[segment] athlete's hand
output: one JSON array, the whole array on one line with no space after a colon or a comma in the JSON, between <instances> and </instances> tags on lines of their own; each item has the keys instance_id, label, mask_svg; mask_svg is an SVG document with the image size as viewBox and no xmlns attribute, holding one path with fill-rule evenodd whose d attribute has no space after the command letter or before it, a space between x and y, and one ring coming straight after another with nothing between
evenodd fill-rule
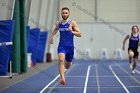
<instances>
[{"instance_id":1,"label":"athlete's hand","mask_svg":"<svg viewBox=\"0 0 140 93\"><path fill-rule=\"evenodd\" d=\"M69 25L69 29L68 27L69 31L71 31L74 35L74 27L70 26Z\"/></svg>"},{"instance_id":2,"label":"athlete's hand","mask_svg":"<svg viewBox=\"0 0 140 93\"><path fill-rule=\"evenodd\" d=\"M50 39L50 43L53 44L53 37L51 35Z\"/></svg>"},{"instance_id":3,"label":"athlete's hand","mask_svg":"<svg viewBox=\"0 0 140 93\"><path fill-rule=\"evenodd\" d=\"M74 21L72 21L68 29L70 30L68 31L71 31L73 35L78 36L76 37L81 37L81 35L79 27L78 27L76 22Z\"/></svg>"}]
</instances>

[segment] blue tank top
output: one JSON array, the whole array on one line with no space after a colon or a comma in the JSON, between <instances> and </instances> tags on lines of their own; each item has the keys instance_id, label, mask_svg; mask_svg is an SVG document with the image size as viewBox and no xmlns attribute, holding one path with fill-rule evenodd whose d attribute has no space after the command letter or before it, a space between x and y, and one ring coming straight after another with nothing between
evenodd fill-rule
<instances>
[{"instance_id":1,"label":"blue tank top","mask_svg":"<svg viewBox=\"0 0 140 93\"><path fill-rule=\"evenodd\" d=\"M59 26L60 38L59 46L73 46L74 48L73 36L74 38L74 36L71 31L68 30L68 26L69 27L71 23L70 19L67 23L63 24L62 25L62 21L59 22Z\"/></svg>"},{"instance_id":2,"label":"blue tank top","mask_svg":"<svg viewBox=\"0 0 140 93\"><path fill-rule=\"evenodd\" d=\"M139 35L135 36L131 33L131 35L129 41L129 48L138 48L139 39Z\"/></svg>"}]
</instances>

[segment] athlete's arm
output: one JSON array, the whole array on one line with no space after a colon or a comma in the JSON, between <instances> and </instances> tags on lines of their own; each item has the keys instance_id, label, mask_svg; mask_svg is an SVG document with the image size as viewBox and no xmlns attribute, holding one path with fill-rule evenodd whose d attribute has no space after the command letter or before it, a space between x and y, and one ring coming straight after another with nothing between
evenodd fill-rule
<instances>
[{"instance_id":1,"label":"athlete's arm","mask_svg":"<svg viewBox=\"0 0 140 93\"><path fill-rule=\"evenodd\" d=\"M124 38L123 43L123 48L121 49L125 50L125 44L128 38L129 40L130 36L131 35L128 35Z\"/></svg>"},{"instance_id":2,"label":"athlete's arm","mask_svg":"<svg viewBox=\"0 0 140 93\"><path fill-rule=\"evenodd\" d=\"M73 34L78 37L81 37L81 33L79 28L76 22L74 21L72 21L69 29L70 29L70 32L71 30Z\"/></svg>"},{"instance_id":3,"label":"athlete's arm","mask_svg":"<svg viewBox=\"0 0 140 93\"><path fill-rule=\"evenodd\" d=\"M53 44L53 39L54 35L58 32L59 29L58 24L60 22L56 21L54 30L53 31L50 37L50 43Z\"/></svg>"},{"instance_id":4,"label":"athlete's arm","mask_svg":"<svg viewBox=\"0 0 140 93\"><path fill-rule=\"evenodd\" d=\"M140 46L140 33L139 35L139 39L138 46Z\"/></svg>"}]
</instances>

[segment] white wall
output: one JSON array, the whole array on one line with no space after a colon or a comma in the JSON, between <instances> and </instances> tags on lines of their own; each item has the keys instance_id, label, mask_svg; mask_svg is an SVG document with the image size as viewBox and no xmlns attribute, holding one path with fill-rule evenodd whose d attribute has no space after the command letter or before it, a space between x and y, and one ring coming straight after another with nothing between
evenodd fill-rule
<instances>
[{"instance_id":1,"label":"white wall","mask_svg":"<svg viewBox=\"0 0 140 93\"><path fill-rule=\"evenodd\" d=\"M31 3L29 16L28 25L32 28L38 27L39 25L40 14L41 4L41 0L32 0Z\"/></svg>"},{"instance_id":2,"label":"white wall","mask_svg":"<svg viewBox=\"0 0 140 93\"><path fill-rule=\"evenodd\" d=\"M78 21L79 22L94 22L96 21L96 17L102 18L109 21L110 22L140 22L140 4L140 0L60 0L60 9L65 6L69 7L71 12L71 18Z\"/></svg>"},{"instance_id":3,"label":"white wall","mask_svg":"<svg viewBox=\"0 0 140 93\"><path fill-rule=\"evenodd\" d=\"M33 28L37 27L41 29L41 31L45 31L52 30L52 28L54 21L55 20L57 19L56 16L58 13L57 14L58 6L58 0L57 1L55 0L31 0L30 8L27 9L30 9L28 24L31 28ZM25 4L28 5L28 2Z\"/></svg>"},{"instance_id":4,"label":"white wall","mask_svg":"<svg viewBox=\"0 0 140 93\"><path fill-rule=\"evenodd\" d=\"M85 14L88 13L89 10L91 14L95 14L95 7L96 9L95 4L95 0L60 0L60 11L62 7L68 7L70 10L70 15L71 13L70 17L74 20L77 20L79 22L94 22L95 21L95 17L90 16L87 14ZM83 12L87 12L85 13ZM61 19L61 16L60 17Z\"/></svg>"},{"instance_id":5,"label":"white wall","mask_svg":"<svg viewBox=\"0 0 140 93\"><path fill-rule=\"evenodd\" d=\"M111 22L140 22L140 11L139 13L140 9L140 0L97 0L99 1L98 4L99 4L98 7L98 16L102 18Z\"/></svg>"},{"instance_id":6,"label":"white wall","mask_svg":"<svg viewBox=\"0 0 140 93\"><path fill-rule=\"evenodd\" d=\"M13 15L13 14L14 6L13 8L14 2L16 0L0 0L0 20L7 20L12 19Z\"/></svg>"},{"instance_id":7,"label":"white wall","mask_svg":"<svg viewBox=\"0 0 140 93\"><path fill-rule=\"evenodd\" d=\"M30 11L31 4L31 0L26 0L25 2L25 6L26 10L25 8L26 12L26 16L25 19L26 17L26 22L28 25Z\"/></svg>"},{"instance_id":8,"label":"white wall","mask_svg":"<svg viewBox=\"0 0 140 93\"><path fill-rule=\"evenodd\" d=\"M95 59L100 59L100 55L102 47L103 48L107 48L110 60L111 59L115 58L114 57L115 50L118 48L122 48L122 43L124 38L127 34L131 33L131 29L132 25L137 24L139 26L140 24L134 23L110 23L106 24L102 23L78 23L79 26L82 34L82 37L78 38L79 37L75 37L75 47L77 59L81 59L86 48L90 48L91 50L92 58ZM57 46L59 39L59 34L57 34L55 38L55 42L53 46L52 45L52 49L54 49L52 54L56 55L55 56L55 59L57 59ZM128 57L127 54L127 41L126 46L126 50L122 52L123 56L124 60L125 59Z\"/></svg>"}]
</instances>

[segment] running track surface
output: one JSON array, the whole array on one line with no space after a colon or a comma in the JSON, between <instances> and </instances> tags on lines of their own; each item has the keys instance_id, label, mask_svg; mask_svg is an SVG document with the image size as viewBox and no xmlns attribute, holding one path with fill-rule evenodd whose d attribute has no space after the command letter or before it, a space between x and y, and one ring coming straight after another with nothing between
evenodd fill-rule
<instances>
[{"instance_id":1,"label":"running track surface","mask_svg":"<svg viewBox=\"0 0 140 93\"><path fill-rule=\"evenodd\" d=\"M0 93L140 93L140 66L138 65L137 69L135 74L131 74L131 69L130 71L129 65L127 61L96 61L86 60L82 60L80 61L74 61L73 65L70 69L65 71L66 79L66 85L62 86L64 85L59 84L59 79L60 79L58 71L58 64L54 64L54 65L46 69L47 70L40 71L37 73L26 79L24 79L9 87L1 91ZM39 70L39 68L35 68L38 70Z\"/></svg>"}]
</instances>

